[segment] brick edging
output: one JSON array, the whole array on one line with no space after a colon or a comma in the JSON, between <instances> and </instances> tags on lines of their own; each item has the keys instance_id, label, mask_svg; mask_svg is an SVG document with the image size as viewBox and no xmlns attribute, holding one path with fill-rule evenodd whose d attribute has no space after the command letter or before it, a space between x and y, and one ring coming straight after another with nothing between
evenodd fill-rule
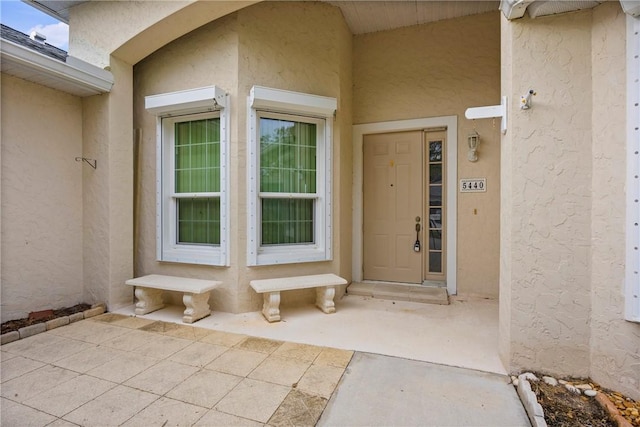
<instances>
[{"instance_id":1,"label":"brick edging","mask_svg":"<svg viewBox=\"0 0 640 427\"><path fill-rule=\"evenodd\" d=\"M31 336L85 319L93 317L102 314L106 312L106 305L103 303L97 303L92 305L90 309L67 316L59 317L46 322L38 323L21 328L17 331L13 331L0 335L0 345L6 344Z\"/></svg>"},{"instance_id":2,"label":"brick edging","mask_svg":"<svg viewBox=\"0 0 640 427\"><path fill-rule=\"evenodd\" d=\"M598 392L596 399L601 406L607 411L619 427L632 427L632 424L619 413L618 409L604 393Z\"/></svg>"}]
</instances>

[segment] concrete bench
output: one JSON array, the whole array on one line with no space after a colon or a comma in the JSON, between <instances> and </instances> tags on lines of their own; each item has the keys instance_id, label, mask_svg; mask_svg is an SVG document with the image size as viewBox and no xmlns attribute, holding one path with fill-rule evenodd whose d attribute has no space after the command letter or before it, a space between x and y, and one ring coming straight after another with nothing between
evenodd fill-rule
<instances>
[{"instance_id":1,"label":"concrete bench","mask_svg":"<svg viewBox=\"0 0 640 427\"><path fill-rule=\"evenodd\" d=\"M209 315L211 311L208 303L210 291L223 283L219 281L195 279L160 275L148 275L136 278L125 281L125 285L135 286L135 295L139 301L136 304L135 313L138 315L143 315L157 310L164 307L162 299L162 291L174 291L183 292L183 302L186 307L183 317L183 322L188 323L192 323Z\"/></svg>"},{"instance_id":2,"label":"concrete bench","mask_svg":"<svg viewBox=\"0 0 640 427\"><path fill-rule=\"evenodd\" d=\"M347 284L346 280L334 274L321 274L319 275L314 275L254 280L250 281L250 286L258 293L263 294L263 308L262 312L265 318L270 322L280 321L280 312L279 308L281 291L312 288L316 288L316 306L327 314L335 312L335 305L333 299L335 295L335 286Z\"/></svg>"}]
</instances>

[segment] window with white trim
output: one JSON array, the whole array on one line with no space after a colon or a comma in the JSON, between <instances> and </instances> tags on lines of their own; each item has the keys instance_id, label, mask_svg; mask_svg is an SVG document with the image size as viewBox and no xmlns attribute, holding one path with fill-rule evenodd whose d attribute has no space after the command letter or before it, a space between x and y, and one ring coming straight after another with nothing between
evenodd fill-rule
<instances>
[{"instance_id":1,"label":"window with white trim","mask_svg":"<svg viewBox=\"0 0 640 427\"><path fill-rule=\"evenodd\" d=\"M149 96L145 100L146 110L157 115L157 257L159 261L212 265L227 265L228 242L227 235L229 217L228 210L227 166L228 124L228 95L215 86L185 91Z\"/></svg>"},{"instance_id":2,"label":"window with white trim","mask_svg":"<svg viewBox=\"0 0 640 427\"><path fill-rule=\"evenodd\" d=\"M626 270L625 303L625 318L631 321L640 322L640 18L627 15L627 83L628 87L627 106L627 134L628 148L627 187L627 213Z\"/></svg>"},{"instance_id":3,"label":"window with white trim","mask_svg":"<svg viewBox=\"0 0 640 427\"><path fill-rule=\"evenodd\" d=\"M331 159L333 120L337 102L332 98L254 86L249 96L249 157L248 228L249 232L248 253L248 265L264 265L286 263L325 261L331 259Z\"/></svg>"}]
</instances>

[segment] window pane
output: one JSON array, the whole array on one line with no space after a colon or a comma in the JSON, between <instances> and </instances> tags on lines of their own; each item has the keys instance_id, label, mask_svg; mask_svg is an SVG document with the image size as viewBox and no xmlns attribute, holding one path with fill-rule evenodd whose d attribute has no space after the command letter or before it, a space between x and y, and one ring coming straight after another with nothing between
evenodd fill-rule
<instances>
[{"instance_id":1,"label":"window pane","mask_svg":"<svg viewBox=\"0 0 640 427\"><path fill-rule=\"evenodd\" d=\"M430 231L429 232L429 249L432 250L442 250L441 231L439 230L432 230Z\"/></svg>"},{"instance_id":2,"label":"window pane","mask_svg":"<svg viewBox=\"0 0 640 427\"><path fill-rule=\"evenodd\" d=\"M220 244L220 198L205 198L201 199L177 199L178 216L178 234L177 239L178 243L186 243L216 245Z\"/></svg>"},{"instance_id":3,"label":"window pane","mask_svg":"<svg viewBox=\"0 0 640 427\"><path fill-rule=\"evenodd\" d=\"M430 252L429 255L429 272L434 273L441 273L442 271L442 253L440 252Z\"/></svg>"},{"instance_id":4,"label":"window pane","mask_svg":"<svg viewBox=\"0 0 640 427\"><path fill-rule=\"evenodd\" d=\"M442 183L442 164L431 164L430 166L429 164L430 183L433 184L438 184Z\"/></svg>"},{"instance_id":5,"label":"window pane","mask_svg":"<svg viewBox=\"0 0 640 427\"><path fill-rule=\"evenodd\" d=\"M430 186L429 187L429 205L432 206L442 206L442 186L438 185L432 185Z\"/></svg>"},{"instance_id":6,"label":"window pane","mask_svg":"<svg viewBox=\"0 0 640 427\"><path fill-rule=\"evenodd\" d=\"M175 191L179 193L188 192L220 192L220 118L211 118L200 120L175 123Z\"/></svg>"},{"instance_id":7,"label":"window pane","mask_svg":"<svg viewBox=\"0 0 640 427\"><path fill-rule=\"evenodd\" d=\"M429 219L430 223L429 227L432 229L441 229L442 227L442 209L436 208L438 209L431 208L430 210Z\"/></svg>"},{"instance_id":8,"label":"window pane","mask_svg":"<svg viewBox=\"0 0 640 427\"><path fill-rule=\"evenodd\" d=\"M430 155L429 153L430 162L438 162L442 161L442 141L433 141L429 143L429 147Z\"/></svg>"},{"instance_id":9,"label":"window pane","mask_svg":"<svg viewBox=\"0 0 640 427\"><path fill-rule=\"evenodd\" d=\"M262 199L262 245L271 245L305 243L314 243L313 226L313 220L314 200L310 199Z\"/></svg>"},{"instance_id":10,"label":"window pane","mask_svg":"<svg viewBox=\"0 0 640 427\"><path fill-rule=\"evenodd\" d=\"M316 189L316 137L317 133L316 124L269 118L261 118L259 123L260 129L260 192L315 193Z\"/></svg>"}]
</instances>

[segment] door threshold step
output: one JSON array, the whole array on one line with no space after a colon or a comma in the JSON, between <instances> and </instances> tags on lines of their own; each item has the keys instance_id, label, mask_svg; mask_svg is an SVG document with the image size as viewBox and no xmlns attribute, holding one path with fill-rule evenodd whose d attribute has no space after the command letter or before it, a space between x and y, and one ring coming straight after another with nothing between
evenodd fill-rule
<instances>
[{"instance_id":1,"label":"door threshold step","mask_svg":"<svg viewBox=\"0 0 640 427\"><path fill-rule=\"evenodd\" d=\"M448 305L449 301L446 288L406 284L376 283L368 283L356 282L348 286L347 291L347 295L355 295L387 300L404 301L433 304Z\"/></svg>"}]
</instances>

